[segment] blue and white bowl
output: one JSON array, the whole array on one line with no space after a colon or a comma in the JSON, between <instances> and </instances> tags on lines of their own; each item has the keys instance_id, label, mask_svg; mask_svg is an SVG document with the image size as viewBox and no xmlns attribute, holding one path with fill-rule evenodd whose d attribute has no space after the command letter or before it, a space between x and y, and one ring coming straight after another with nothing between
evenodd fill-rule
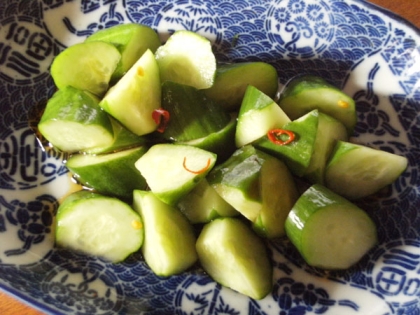
<instances>
[{"instance_id":1,"label":"blue and white bowl","mask_svg":"<svg viewBox=\"0 0 420 315\"><path fill-rule=\"evenodd\" d=\"M420 312L420 31L407 22L362 0L178 0L174 1L158 0L93 0L1 0L0 6L0 287L47 313L60 314L277 314L285 315L328 314L414 315ZM49 73L49 67L55 55L65 47L78 42L99 29L130 22L146 24L158 31L163 42L174 30L187 29L200 33L212 40L218 60L225 61L263 60L272 64L278 69L281 85L297 74L308 73L322 76L352 96L356 100L359 121L356 127L357 140L377 148L406 156L409 161L408 170L379 198L367 198L360 204L377 223L380 243L356 266L341 272L327 272L308 267L286 240L272 242L275 281L272 294L260 301L255 301L217 284L204 274L194 271L167 278L156 277L136 253L122 264L111 264L99 259L55 248L53 236L54 216L61 198L74 188L60 156L48 154L40 148L31 128L36 111L53 92L54 86Z\"/></svg>"}]
</instances>

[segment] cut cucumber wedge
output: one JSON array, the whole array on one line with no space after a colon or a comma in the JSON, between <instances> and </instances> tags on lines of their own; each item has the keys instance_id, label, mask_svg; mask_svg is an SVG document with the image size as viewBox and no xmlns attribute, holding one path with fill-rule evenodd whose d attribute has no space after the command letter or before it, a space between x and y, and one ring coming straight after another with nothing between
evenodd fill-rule
<instances>
[{"instance_id":1,"label":"cut cucumber wedge","mask_svg":"<svg viewBox=\"0 0 420 315\"><path fill-rule=\"evenodd\" d=\"M213 86L205 90L206 95L220 104L227 110L238 110L241 105L248 84L253 86L271 98L275 99L278 88L278 77L277 70L270 64L263 62L241 62L243 63L221 64L217 65L215 80Z\"/></svg>"},{"instance_id":2,"label":"cut cucumber wedge","mask_svg":"<svg viewBox=\"0 0 420 315\"><path fill-rule=\"evenodd\" d=\"M234 218L221 218L213 221L205 225L197 240L196 246L200 262L206 272L217 282L223 285L254 299L261 299L271 292L272 286L272 268L265 245L262 241L245 223L238 219Z\"/></svg>"},{"instance_id":3,"label":"cut cucumber wedge","mask_svg":"<svg viewBox=\"0 0 420 315\"><path fill-rule=\"evenodd\" d=\"M142 56L117 83L117 84L110 88L100 103L102 108L132 132L138 135L144 135L152 132L158 127L152 116L152 112L161 107L161 89L159 75L159 70L153 54L149 49Z\"/></svg>"},{"instance_id":4,"label":"cut cucumber wedge","mask_svg":"<svg viewBox=\"0 0 420 315\"><path fill-rule=\"evenodd\" d=\"M196 238L191 225L183 214L176 208L164 203L149 191L134 190L134 209L139 212L144 222L145 236L142 248L142 252L146 262L156 275L165 277L180 273L192 266L197 260L198 256L195 248Z\"/></svg>"},{"instance_id":5,"label":"cut cucumber wedge","mask_svg":"<svg viewBox=\"0 0 420 315\"><path fill-rule=\"evenodd\" d=\"M178 202L177 206L181 211L189 220L193 224L210 222L212 220L219 217L230 217L239 215L239 213L216 192L213 187L209 185L207 180L204 177L195 188Z\"/></svg>"},{"instance_id":6,"label":"cut cucumber wedge","mask_svg":"<svg viewBox=\"0 0 420 315\"><path fill-rule=\"evenodd\" d=\"M132 23L122 24L105 29L99 30L87 38L85 42L99 41L108 43L113 45L117 48L121 55L121 58L111 78L111 82L117 82L135 63L144 53L148 48L154 53L161 44L158 34L149 26Z\"/></svg>"},{"instance_id":7,"label":"cut cucumber wedge","mask_svg":"<svg viewBox=\"0 0 420 315\"><path fill-rule=\"evenodd\" d=\"M156 144L149 149L135 164L136 168L140 171L142 175L146 180L149 187L156 196L164 202L172 205L176 205L182 197L189 193L208 173L212 168L216 161L216 154L188 145L166 144Z\"/></svg>"},{"instance_id":8,"label":"cut cucumber wedge","mask_svg":"<svg viewBox=\"0 0 420 315\"><path fill-rule=\"evenodd\" d=\"M66 166L80 183L102 194L117 197L127 201L131 202L134 189L146 189L147 185L145 180L135 166L135 162L147 151L147 147L144 146L136 148L130 149L114 153L99 155L91 155L81 154L71 156L67 161Z\"/></svg>"},{"instance_id":9,"label":"cut cucumber wedge","mask_svg":"<svg viewBox=\"0 0 420 315\"><path fill-rule=\"evenodd\" d=\"M187 85L192 86L198 89L205 89L211 87L214 81L216 70L216 59L213 53L210 41L204 37L191 31L184 30L180 30L175 32L171 35L166 43L158 48L155 54L160 70L160 74L162 82L167 81L171 81Z\"/></svg>"},{"instance_id":10,"label":"cut cucumber wedge","mask_svg":"<svg viewBox=\"0 0 420 315\"><path fill-rule=\"evenodd\" d=\"M292 176L285 164L276 158L256 149L249 144L237 150L228 160L214 168L209 174L207 178L208 182L216 191L224 199L245 217L251 221L255 230L262 236L269 238L279 237L285 235L284 224L287 216L298 196L297 190Z\"/></svg>"},{"instance_id":11,"label":"cut cucumber wedge","mask_svg":"<svg viewBox=\"0 0 420 315\"><path fill-rule=\"evenodd\" d=\"M58 55L54 60L51 66L51 75L56 86L61 89L67 86L72 86L79 89L89 91L98 96L102 96L108 88L111 77L121 59L121 55L117 48L111 44L103 42L89 42L76 44L67 48Z\"/></svg>"},{"instance_id":12,"label":"cut cucumber wedge","mask_svg":"<svg viewBox=\"0 0 420 315\"><path fill-rule=\"evenodd\" d=\"M327 114L342 122L346 127L349 136L351 135L357 120L355 104L353 99L341 90L319 77L315 76L305 75L293 79L287 84L285 89L281 93L279 101L279 105L292 120L296 119L315 109Z\"/></svg>"},{"instance_id":13,"label":"cut cucumber wedge","mask_svg":"<svg viewBox=\"0 0 420 315\"><path fill-rule=\"evenodd\" d=\"M37 127L41 133L52 145L60 150L67 152L76 152L81 151L86 152L93 151L97 148L108 147L114 142L113 127L111 121L107 114L99 107L99 100L96 96L89 92L80 90L70 86L67 86L54 93L53 97L49 99L44 112Z\"/></svg>"},{"instance_id":14,"label":"cut cucumber wedge","mask_svg":"<svg viewBox=\"0 0 420 315\"><path fill-rule=\"evenodd\" d=\"M289 118L273 99L268 96L254 86L249 85L245 92L239 112L235 138L236 148L250 143L265 135L270 130L276 128L281 128L286 124L290 122Z\"/></svg>"},{"instance_id":15,"label":"cut cucumber wedge","mask_svg":"<svg viewBox=\"0 0 420 315\"><path fill-rule=\"evenodd\" d=\"M392 183L404 172L407 167L408 161L406 157L360 145L342 141L338 141L326 168L325 178L327 187L341 195L349 199L356 199L368 196L377 192L386 186Z\"/></svg>"},{"instance_id":16,"label":"cut cucumber wedge","mask_svg":"<svg viewBox=\"0 0 420 315\"><path fill-rule=\"evenodd\" d=\"M377 232L375 224L364 211L344 198L321 185L315 184L302 194L289 214L285 226L287 235L309 265L325 269L347 269L359 261L377 242Z\"/></svg>"},{"instance_id":17,"label":"cut cucumber wedge","mask_svg":"<svg viewBox=\"0 0 420 315\"><path fill-rule=\"evenodd\" d=\"M57 215L56 242L57 246L83 252L90 255L99 256L114 263L122 261L129 255L139 250L143 243L144 233L142 219L130 206L116 198L106 197L99 194L86 191L78 191L67 197L58 209Z\"/></svg>"}]
</instances>

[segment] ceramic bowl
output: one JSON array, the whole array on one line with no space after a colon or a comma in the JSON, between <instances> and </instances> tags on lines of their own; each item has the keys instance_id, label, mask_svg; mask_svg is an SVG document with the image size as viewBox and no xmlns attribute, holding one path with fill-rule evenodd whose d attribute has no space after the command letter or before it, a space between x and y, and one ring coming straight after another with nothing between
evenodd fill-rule
<instances>
[{"instance_id":1,"label":"ceramic bowl","mask_svg":"<svg viewBox=\"0 0 420 315\"><path fill-rule=\"evenodd\" d=\"M0 6L0 287L46 313L59 314L300 314L420 314L420 168L420 32L409 23L387 11L360 0L179 0L175 1L157 0L96 0L92 1L52 0L2 0ZM271 294L262 300L256 301L219 285L197 270L166 278L157 277L147 267L139 254L132 255L122 264L110 264L103 260L54 247L54 215L61 198L74 188L61 155L45 152L39 145L31 127L35 123L36 111L54 91L54 85L49 73L49 67L55 55L67 46L82 41L95 31L118 24L131 22L149 25L157 31L163 41L176 30L187 29L200 33L212 41L217 58L221 61L233 62L259 60L269 62L278 69L280 85L299 74L314 74L323 77L353 97L357 103L358 121L355 131L356 140L371 146L408 157L409 167L391 187L372 198L366 198L358 204L368 212L378 226L379 242L358 264L345 271L328 272L308 267L286 239L271 242L274 271L274 286Z\"/></svg>"}]
</instances>

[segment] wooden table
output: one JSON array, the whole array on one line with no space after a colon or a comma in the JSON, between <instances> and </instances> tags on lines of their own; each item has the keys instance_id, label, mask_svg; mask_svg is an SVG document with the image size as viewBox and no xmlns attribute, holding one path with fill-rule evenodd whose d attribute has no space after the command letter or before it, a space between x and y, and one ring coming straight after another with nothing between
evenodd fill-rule
<instances>
[{"instance_id":1,"label":"wooden table","mask_svg":"<svg viewBox=\"0 0 420 315\"><path fill-rule=\"evenodd\" d=\"M420 0L370 0L370 2L374 3L392 11L408 20L420 28ZM0 314L5 315L43 315L43 313L36 310L32 308L10 296L0 291Z\"/></svg>"}]
</instances>

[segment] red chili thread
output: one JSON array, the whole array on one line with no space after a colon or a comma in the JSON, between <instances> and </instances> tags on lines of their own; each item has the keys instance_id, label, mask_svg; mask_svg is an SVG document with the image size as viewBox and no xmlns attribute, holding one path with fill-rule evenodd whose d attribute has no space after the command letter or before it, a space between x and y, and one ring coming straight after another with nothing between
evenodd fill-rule
<instances>
[{"instance_id":1,"label":"red chili thread","mask_svg":"<svg viewBox=\"0 0 420 315\"><path fill-rule=\"evenodd\" d=\"M158 108L160 109L155 109L152 113L152 117L156 124L158 124L157 132L163 133L165 130L170 119L170 115L168 111L167 111L162 108Z\"/></svg>"},{"instance_id":2,"label":"red chili thread","mask_svg":"<svg viewBox=\"0 0 420 315\"><path fill-rule=\"evenodd\" d=\"M268 130L267 136L269 140L273 143L277 145L285 145L289 144L294 141L295 137L295 135L292 131L288 130L280 129L273 129L269 131ZM285 140L281 139L282 134L283 135L287 135L287 139Z\"/></svg>"},{"instance_id":3,"label":"red chili thread","mask_svg":"<svg viewBox=\"0 0 420 315\"><path fill-rule=\"evenodd\" d=\"M184 157L183 164L184 169L191 173L199 175L200 174L204 173L209 168L211 163L211 160L210 157L207 161L207 165L201 169L196 171L189 169L186 165L186 157Z\"/></svg>"}]
</instances>

